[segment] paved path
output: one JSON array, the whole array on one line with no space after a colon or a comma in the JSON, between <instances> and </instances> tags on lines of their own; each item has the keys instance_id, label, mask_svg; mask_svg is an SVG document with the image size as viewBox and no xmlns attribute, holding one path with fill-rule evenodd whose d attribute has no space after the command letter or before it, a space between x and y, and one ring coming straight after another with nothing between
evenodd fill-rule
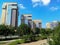
<instances>
[{"instance_id":1,"label":"paved path","mask_svg":"<svg viewBox=\"0 0 60 45\"><path fill-rule=\"evenodd\" d=\"M29 43L19 44L17 45L48 45L47 40L46 38L45 40L41 40L34 42Z\"/></svg>"},{"instance_id":2,"label":"paved path","mask_svg":"<svg viewBox=\"0 0 60 45\"><path fill-rule=\"evenodd\" d=\"M29 43L19 44L17 45L48 45L47 40L46 38L45 40L41 40L34 42ZM7 41L2 41L7 43L3 44L0 44L1 45L7 45L11 42L15 41L16 40L11 40ZM1 41L0 40L0 42L1 42Z\"/></svg>"}]
</instances>

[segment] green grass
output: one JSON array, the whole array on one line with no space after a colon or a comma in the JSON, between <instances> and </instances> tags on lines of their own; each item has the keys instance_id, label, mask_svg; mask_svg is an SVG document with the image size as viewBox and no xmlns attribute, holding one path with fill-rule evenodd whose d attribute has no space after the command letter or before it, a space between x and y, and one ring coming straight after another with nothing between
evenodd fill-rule
<instances>
[{"instance_id":1,"label":"green grass","mask_svg":"<svg viewBox=\"0 0 60 45\"><path fill-rule=\"evenodd\" d=\"M6 44L8 42L0 42L0 45Z\"/></svg>"},{"instance_id":2,"label":"green grass","mask_svg":"<svg viewBox=\"0 0 60 45\"><path fill-rule=\"evenodd\" d=\"M0 44L6 44L8 42L1 42L0 40Z\"/></svg>"},{"instance_id":3,"label":"green grass","mask_svg":"<svg viewBox=\"0 0 60 45\"><path fill-rule=\"evenodd\" d=\"M9 44L10 45L17 45L17 43L18 42L14 41Z\"/></svg>"},{"instance_id":4,"label":"green grass","mask_svg":"<svg viewBox=\"0 0 60 45\"><path fill-rule=\"evenodd\" d=\"M21 44L25 42L25 40L21 39L19 40L17 40L10 43L9 45L14 45Z\"/></svg>"}]
</instances>

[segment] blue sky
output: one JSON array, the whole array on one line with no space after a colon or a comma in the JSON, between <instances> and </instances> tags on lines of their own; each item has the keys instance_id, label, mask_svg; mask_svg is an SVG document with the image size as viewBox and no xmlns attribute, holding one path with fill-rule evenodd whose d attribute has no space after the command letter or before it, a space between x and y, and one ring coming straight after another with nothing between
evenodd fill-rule
<instances>
[{"instance_id":1,"label":"blue sky","mask_svg":"<svg viewBox=\"0 0 60 45\"><path fill-rule=\"evenodd\" d=\"M2 4L5 2L17 2L19 7L19 17L18 20L20 25L20 18L21 14L32 14L32 18L33 20L37 19L42 20L42 26L45 27L46 27L46 23L49 22L56 21L60 21L60 0L0 0L0 17L1 19L2 11Z\"/></svg>"}]
</instances>

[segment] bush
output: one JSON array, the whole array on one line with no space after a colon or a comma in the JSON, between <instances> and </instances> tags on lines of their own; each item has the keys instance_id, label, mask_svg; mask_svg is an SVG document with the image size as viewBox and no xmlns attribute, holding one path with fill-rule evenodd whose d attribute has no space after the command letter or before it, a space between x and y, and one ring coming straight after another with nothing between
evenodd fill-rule
<instances>
[{"instance_id":1,"label":"bush","mask_svg":"<svg viewBox=\"0 0 60 45\"><path fill-rule=\"evenodd\" d=\"M25 40L25 43L30 43L28 42L36 41L40 39L40 36L38 35L25 35L20 38Z\"/></svg>"},{"instance_id":2,"label":"bush","mask_svg":"<svg viewBox=\"0 0 60 45\"><path fill-rule=\"evenodd\" d=\"M55 45L54 41L50 41L49 39L49 45Z\"/></svg>"},{"instance_id":3,"label":"bush","mask_svg":"<svg viewBox=\"0 0 60 45\"><path fill-rule=\"evenodd\" d=\"M38 37L35 37L36 42L37 41L40 40L40 39L39 35Z\"/></svg>"},{"instance_id":4,"label":"bush","mask_svg":"<svg viewBox=\"0 0 60 45\"><path fill-rule=\"evenodd\" d=\"M35 34L37 35L32 35L30 39L32 40L30 41L36 41L40 40L40 38L39 34Z\"/></svg>"},{"instance_id":5,"label":"bush","mask_svg":"<svg viewBox=\"0 0 60 45\"><path fill-rule=\"evenodd\" d=\"M21 40L16 40L17 44L21 44L26 42L25 41L24 39L19 39Z\"/></svg>"},{"instance_id":6,"label":"bush","mask_svg":"<svg viewBox=\"0 0 60 45\"><path fill-rule=\"evenodd\" d=\"M25 35L20 38L23 39L24 39L26 43L31 42L30 37L32 36L30 35Z\"/></svg>"},{"instance_id":7,"label":"bush","mask_svg":"<svg viewBox=\"0 0 60 45\"><path fill-rule=\"evenodd\" d=\"M45 35L41 35L40 39L47 39L47 36Z\"/></svg>"}]
</instances>

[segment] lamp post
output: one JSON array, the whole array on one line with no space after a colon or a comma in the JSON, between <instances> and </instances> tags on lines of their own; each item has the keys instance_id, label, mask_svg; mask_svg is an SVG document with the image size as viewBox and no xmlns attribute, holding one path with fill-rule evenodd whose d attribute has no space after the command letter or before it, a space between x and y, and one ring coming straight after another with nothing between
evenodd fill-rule
<instances>
[{"instance_id":1,"label":"lamp post","mask_svg":"<svg viewBox=\"0 0 60 45\"><path fill-rule=\"evenodd\" d=\"M17 30L14 30L14 31L16 35Z\"/></svg>"}]
</instances>

